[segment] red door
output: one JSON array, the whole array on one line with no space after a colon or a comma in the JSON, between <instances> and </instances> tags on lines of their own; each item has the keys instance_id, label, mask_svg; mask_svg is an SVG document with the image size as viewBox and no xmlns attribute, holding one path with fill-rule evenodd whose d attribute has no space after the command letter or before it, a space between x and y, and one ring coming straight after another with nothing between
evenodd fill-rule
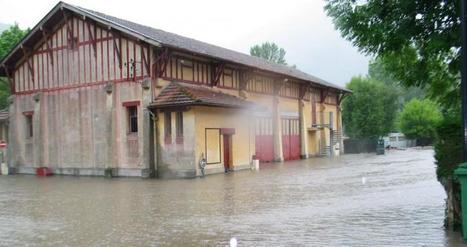
<instances>
[{"instance_id":1,"label":"red door","mask_svg":"<svg viewBox=\"0 0 467 247\"><path fill-rule=\"evenodd\" d=\"M284 160L295 160L300 159L300 145L299 124L299 120L297 119L283 118L281 123L282 131L282 144Z\"/></svg>"},{"instance_id":2,"label":"red door","mask_svg":"<svg viewBox=\"0 0 467 247\"><path fill-rule=\"evenodd\" d=\"M223 135L223 139L224 155L224 167L226 172L231 170L231 135Z\"/></svg>"},{"instance_id":3,"label":"red door","mask_svg":"<svg viewBox=\"0 0 467 247\"><path fill-rule=\"evenodd\" d=\"M274 160L273 146L272 123L272 119L269 117L257 117L255 125L255 142L256 158L262 162L270 162Z\"/></svg>"}]
</instances>

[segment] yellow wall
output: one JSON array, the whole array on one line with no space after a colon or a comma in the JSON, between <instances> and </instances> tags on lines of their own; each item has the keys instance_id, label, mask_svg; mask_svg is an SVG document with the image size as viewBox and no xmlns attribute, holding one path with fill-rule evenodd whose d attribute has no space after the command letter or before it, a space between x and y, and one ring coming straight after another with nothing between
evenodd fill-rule
<instances>
[{"instance_id":1,"label":"yellow wall","mask_svg":"<svg viewBox=\"0 0 467 247\"><path fill-rule=\"evenodd\" d=\"M235 133L232 137L232 164L234 168L238 168L241 166L249 166L252 156L255 152L253 130L249 123L251 123L248 112L244 110L220 108L214 107L194 107L195 115L195 126L196 134L195 155L197 162L201 158L201 154L206 152L206 139L205 132L206 128L235 128ZM221 151L220 155L221 159L221 163L207 165L207 170L216 168L223 169L223 137L222 134L220 139ZM209 142L214 142L219 141L216 139L214 140L209 140Z\"/></svg>"}]
</instances>

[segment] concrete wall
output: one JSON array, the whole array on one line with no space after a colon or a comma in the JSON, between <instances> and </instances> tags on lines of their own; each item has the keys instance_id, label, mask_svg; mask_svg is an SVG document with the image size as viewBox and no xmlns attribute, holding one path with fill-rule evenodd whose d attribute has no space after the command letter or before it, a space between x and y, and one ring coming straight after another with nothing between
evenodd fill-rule
<instances>
[{"instance_id":1,"label":"concrete wall","mask_svg":"<svg viewBox=\"0 0 467 247\"><path fill-rule=\"evenodd\" d=\"M58 93L42 93L32 97L28 95L18 95L14 97L14 102L11 107L10 122L12 139L9 144L14 151L14 155L10 155L10 165L16 167L19 172L32 172L32 168L43 166L55 169L57 173L76 173L78 168L82 170L81 173L101 174L105 168L121 168L122 175L125 175L124 169L128 170L128 175L148 168L142 156L143 144L143 135L147 134L143 127L143 103L142 98L143 90L139 84L129 82L129 83L114 84L112 93L107 92L105 86L98 86L71 90ZM141 102L138 108L138 134L128 134L128 125L127 110L122 103L131 101ZM33 112L33 121L34 131L32 139L26 136L26 119L25 112Z\"/></svg>"},{"instance_id":2,"label":"concrete wall","mask_svg":"<svg viewBox=\"0 0 467 247\"><path fill-rule=\"evenodd\" d=\"M165 135L165 115L163 111L159 111L157 115L158 120L156 124L159 133L157 138L158 152L158 160L157 165L158 177L163 178L188 177L195 177L197 174L196 169L198 160L195 158L196 146L195 110L179 109L175 109L173 110L165 110L171 114L172 137L170 141L166 144ZM178 111L182 111L183 117L183 143L176 143L176 118L175 113Z\"/></svg>"}]
</instances>

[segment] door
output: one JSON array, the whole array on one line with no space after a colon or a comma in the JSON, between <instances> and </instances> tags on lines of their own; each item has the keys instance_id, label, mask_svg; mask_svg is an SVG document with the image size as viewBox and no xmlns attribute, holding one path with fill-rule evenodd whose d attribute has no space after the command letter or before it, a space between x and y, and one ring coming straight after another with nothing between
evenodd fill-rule
<instances>
[{"instance_id":1,"label":"door","mask_svg":"<svg viewBox=\"0 0 467 247\"><path fill-rule=\"evenodd\" d=\"M300 159L300 146L299 123L299 119L283 118L281 123L282 131L282 144L284 160L296 160Z\"/></svg>"},{"instance_id":2,"label":"door","mask_svg":"<svg viewBox=\"0 0 467 247\"><path fill-rule=\"evenodd\" d=\"M259 161L264 162L270 162L274 160L273 145L272 122L272 118L268 117L257 117L255 125L255 143L256 157Z\"/></svg>"},{"instance_id":3,"label":"door","mask_svg":"<svg viewBox=\"0 0 467 247\"><path fill-rule=\"evenodd\" d=\"M223 139L224 155L224 164L225 172L227 172L231 170L232 157L231 148L231 135L223 135Z\"/></svg>"}]
</instances>

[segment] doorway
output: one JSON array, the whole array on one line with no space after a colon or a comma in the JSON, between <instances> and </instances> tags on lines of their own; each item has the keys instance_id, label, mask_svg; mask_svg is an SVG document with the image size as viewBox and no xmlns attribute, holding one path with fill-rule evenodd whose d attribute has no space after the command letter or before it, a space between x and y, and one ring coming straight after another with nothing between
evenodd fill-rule
<instances>
[{"instance_id":1,"label":"doorway","mask_svg":"<svg viewBox=\"0 0 467 247\"><path fill-rule=\"evenodd\" d=\"M224 160L223 158L225 172L228 173L226 172L232 171L232 152L231 147L232 147L231 143L232 135L228 135L226 134L224 135L223 136L223 146Z\"/></svg>"}]
</instances>

